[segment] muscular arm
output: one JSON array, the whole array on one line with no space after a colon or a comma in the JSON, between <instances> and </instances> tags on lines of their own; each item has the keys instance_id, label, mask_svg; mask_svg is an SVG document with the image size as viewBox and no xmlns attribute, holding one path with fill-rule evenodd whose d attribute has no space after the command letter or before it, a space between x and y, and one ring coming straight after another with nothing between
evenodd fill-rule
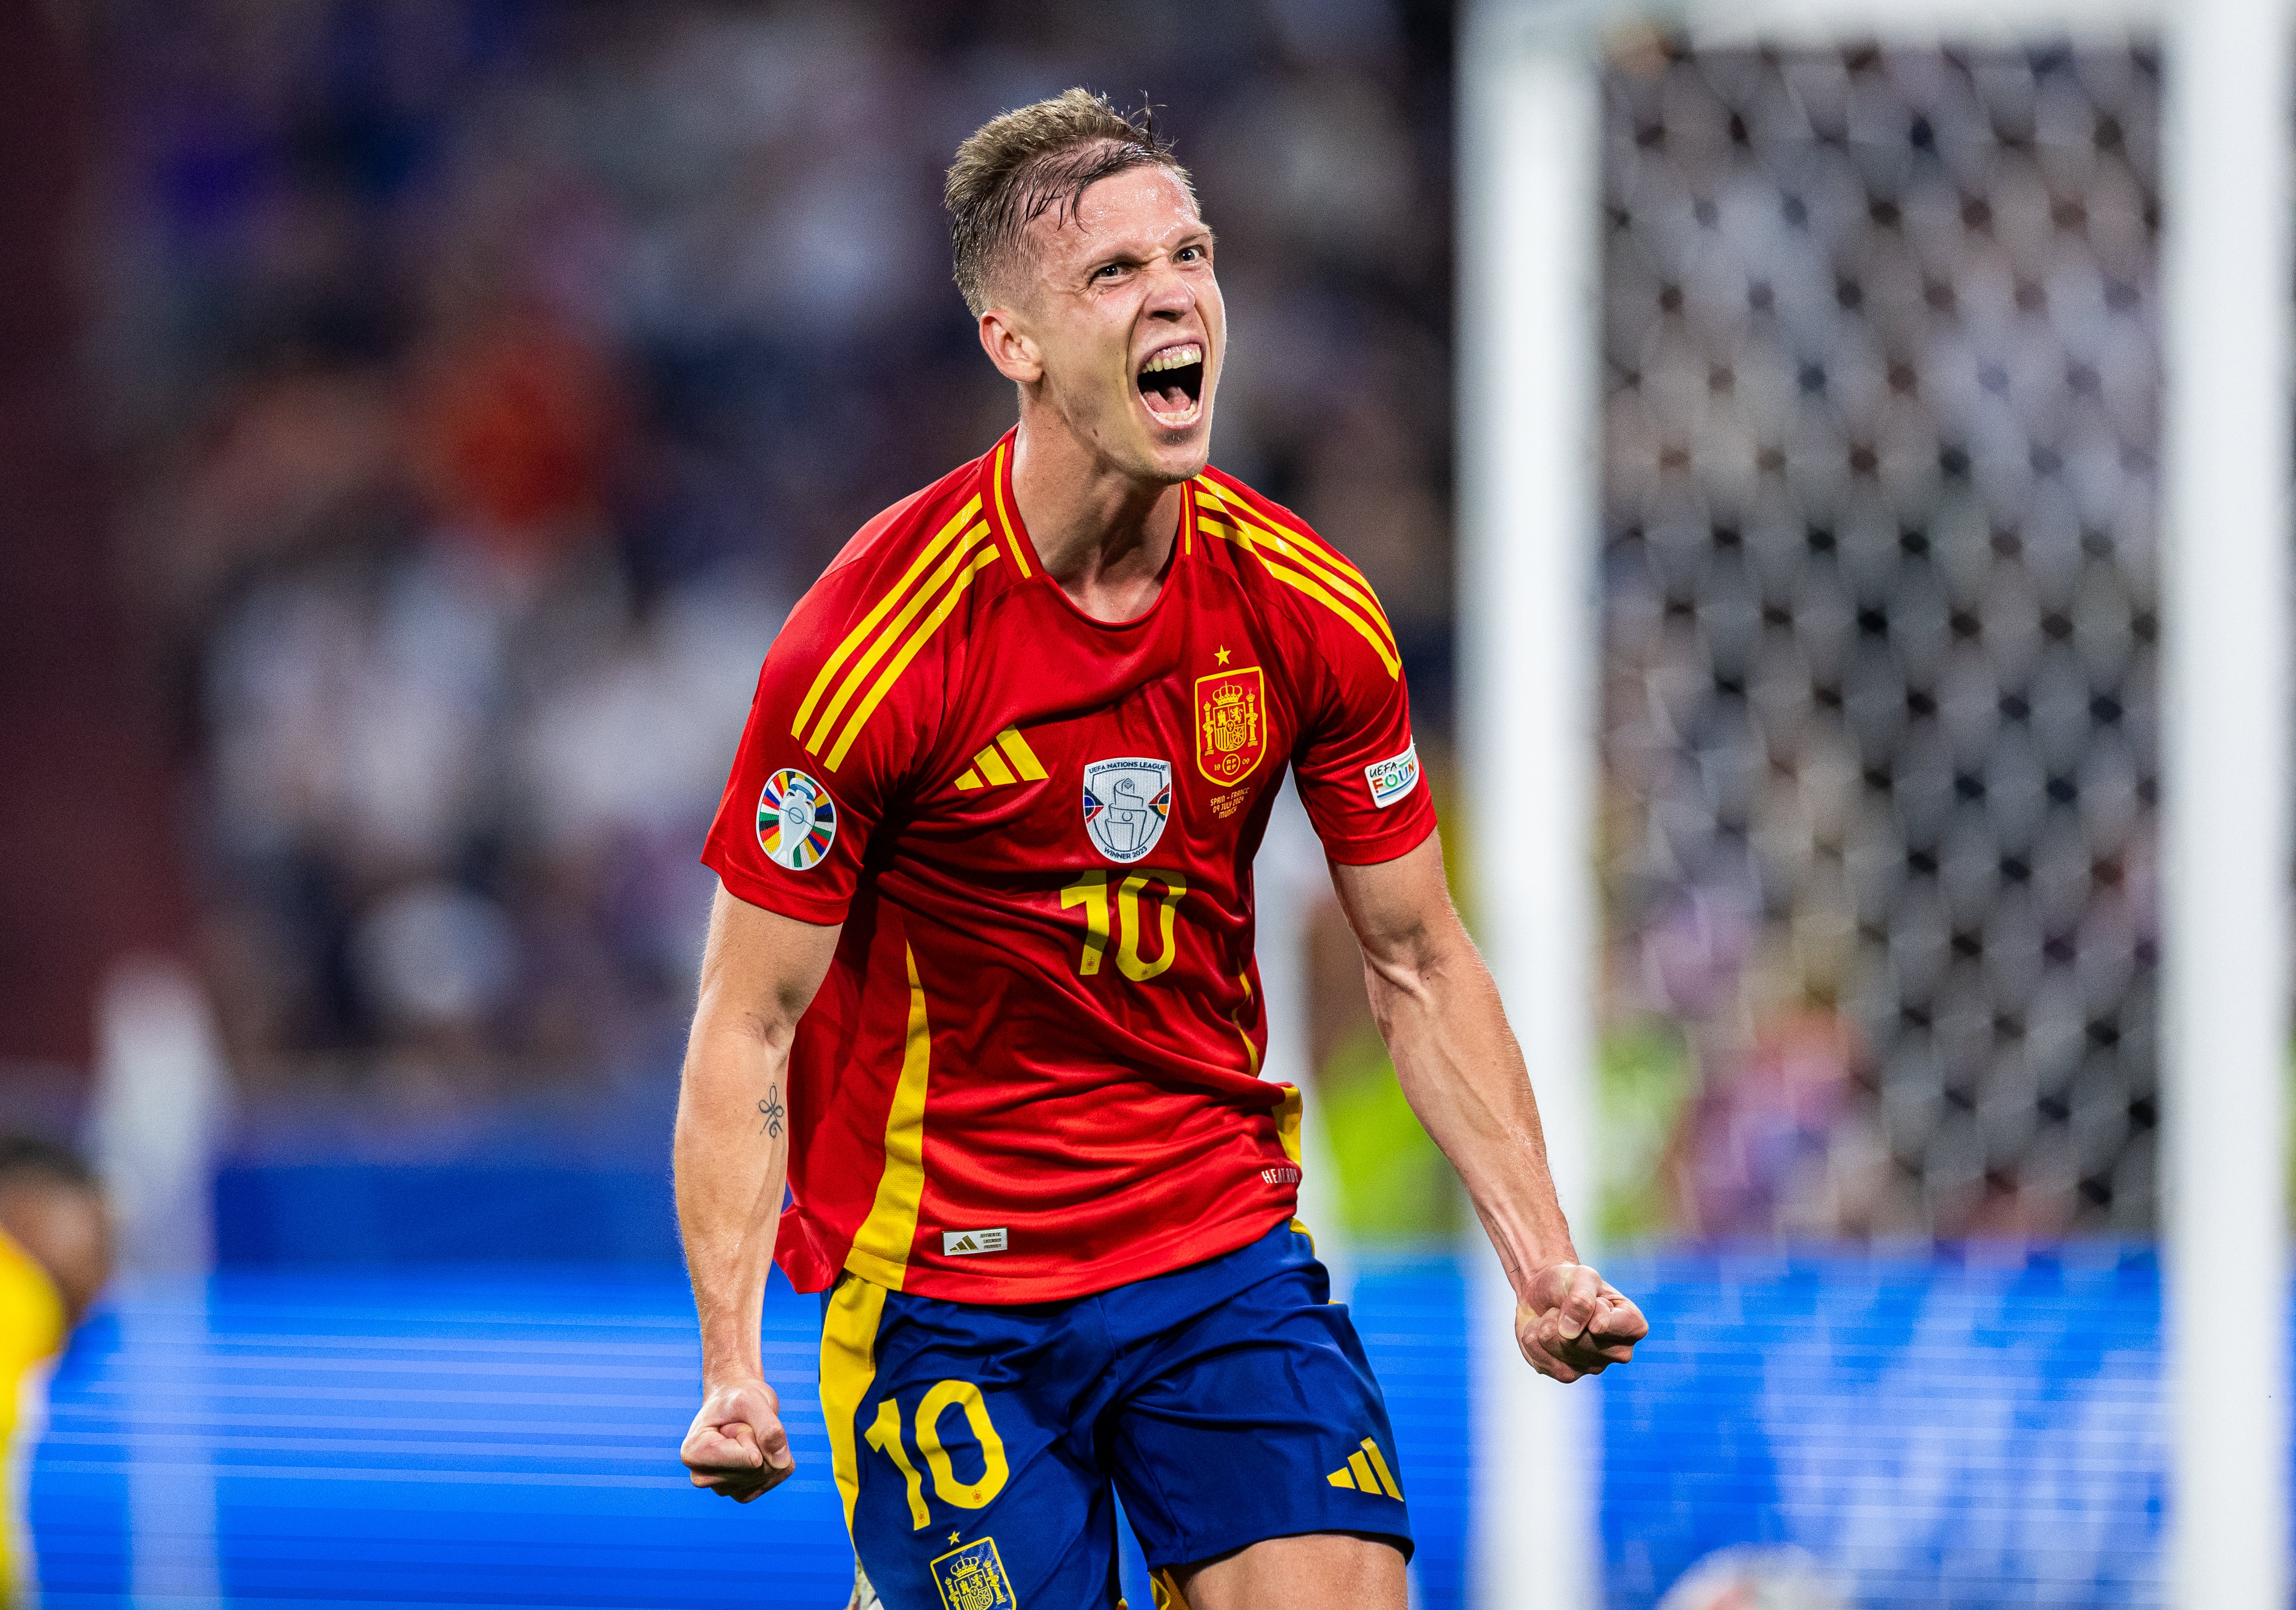
<instances>
[{"instance_id":1,"label":"muscular arm","mask_svg":"<svg viewBox=\"0 0 2296 1610\"><path fill-rule=\"evenodd\" d=\"M683 1072L674 1143L676 1207L700 1320L705 1400L680 1450L694 1484L746 1502L783 1480L793 1467L773 1389L762 1379L759 1335L763 1298L779 1217L788 1154L789 1053L797 1023L825 974L841 930L797 921L747 904L719 888L713 905L695 1015Z\"/></svg>"},{"instance_id":2,"label":"muscular arm","mask_svg":"<svg viewBox=\"0 0 2296 1610\"><path fill-rule=\"evenodd\" d=\"M1520 1048L1506 1023L1495 984L1450 902L1438 840L1434 835L1396 860L1366 867L1332 865L1341 902L1363 949L1370 1003L1413 1110L1456 1170L1518 1294L1518 1343L1533 1367L1566 1382L1625 1360L1649 1327L1637 1309L1578 1259L1550 1175L1536 1099Z\"/></svg>"}]
</instances>

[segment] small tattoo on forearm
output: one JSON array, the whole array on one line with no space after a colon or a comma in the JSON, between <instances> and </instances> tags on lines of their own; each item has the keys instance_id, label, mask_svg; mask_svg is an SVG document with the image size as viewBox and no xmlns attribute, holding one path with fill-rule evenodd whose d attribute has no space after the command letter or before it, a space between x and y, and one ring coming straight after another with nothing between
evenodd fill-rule
<instances>
[{"instance_id":1,"label":"small tattoo on forearm","mask_svg":"<svg viewBox=\"0 0 2296 1610\"><path fill-rule=\"evenodd\" d=\"M757 1103L757 1110L765 1120L760 1131L773 1138L779 1138L783 1133L786 1110L778 1097L778 1085L769 1086L769 1097Z\"/></svg>"}]
</instances>

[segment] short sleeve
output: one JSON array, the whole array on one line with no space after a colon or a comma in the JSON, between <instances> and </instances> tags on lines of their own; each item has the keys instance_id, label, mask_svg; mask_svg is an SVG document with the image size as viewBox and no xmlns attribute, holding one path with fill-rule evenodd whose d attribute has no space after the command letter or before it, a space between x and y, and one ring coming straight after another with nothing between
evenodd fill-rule
<instances>
[{"instance_id":1,"label":"short sleeve","mask_svg":"<svg viewBox=\"0 0 2296 1610\"><path fill-rule=\"evenodd\" d=\"M1299 793L1330 858L1343 864L1368 865L1395 858L1416 848L1438 825L1414 741L1406 682L1374 602L1371 610L1357 609L1349 620L1332 619L1311 645L1314 706L1308 713L1293 760Z\"/></svg>"},{"instance_id":2,"label":"short sleeve","mask_svg":"<svg viewBox=\"0 0 2296 1610\"><path fill-rule=\"evenodd\" d=\"M743 734L701 858L732 894L751 904L801 921L826 924L842 922L858 885L864 855L892 792L899 747L895 723L883 719L853 724L849 709L854 694L840 676L834 652L846 623L832 574L799 607L766 656Z\"/></svg>"}]
</instances>

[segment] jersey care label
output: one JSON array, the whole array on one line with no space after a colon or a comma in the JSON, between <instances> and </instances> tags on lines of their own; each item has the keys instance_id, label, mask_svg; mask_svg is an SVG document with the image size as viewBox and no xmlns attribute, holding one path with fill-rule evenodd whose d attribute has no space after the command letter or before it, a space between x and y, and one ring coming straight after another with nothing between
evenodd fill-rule
<instances>
[{"instance_id":1,"label":"jersey care label","mask_svg":"<svg viewBox=\"0 0 2296 1610\"><path fill-rule=\"evenodd\" d=\"M942 1237L944 1256L955 1256L1001 1253L1007 1250L1008 1231L1005 1227L960 1231L944 1231Z\"/></svg>"},{"instance_id":2,"label":"jersey care label","mask_svg":"<svg viewBox=\"0 0 2296 1610\"><path fill-rule=\"evenodd\" d=\"M1414 742L1401 754L1365 768L1374 807L1382 809L1406 796L1420 779L1421 767Z\"/></svg>"}]
</instances>

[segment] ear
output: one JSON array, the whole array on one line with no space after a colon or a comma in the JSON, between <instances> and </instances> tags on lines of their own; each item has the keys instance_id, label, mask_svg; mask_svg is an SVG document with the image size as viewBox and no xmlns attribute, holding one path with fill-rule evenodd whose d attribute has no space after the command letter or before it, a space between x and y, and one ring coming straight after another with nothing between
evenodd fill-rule
<instances>
[{"instance_id":1,"label":"ear","mask_svg":"<svg viewBox=\"0 0 2296 1610\"><path fill-rule=\"evenodd\" d=\"M998 305L985 311L979 316L978 333L980 344L994 366L1005 378L1025 386L1041 381L1046 369L1036 341L1020 327L1014 311Z\"/></svg>"}]
</instances>

